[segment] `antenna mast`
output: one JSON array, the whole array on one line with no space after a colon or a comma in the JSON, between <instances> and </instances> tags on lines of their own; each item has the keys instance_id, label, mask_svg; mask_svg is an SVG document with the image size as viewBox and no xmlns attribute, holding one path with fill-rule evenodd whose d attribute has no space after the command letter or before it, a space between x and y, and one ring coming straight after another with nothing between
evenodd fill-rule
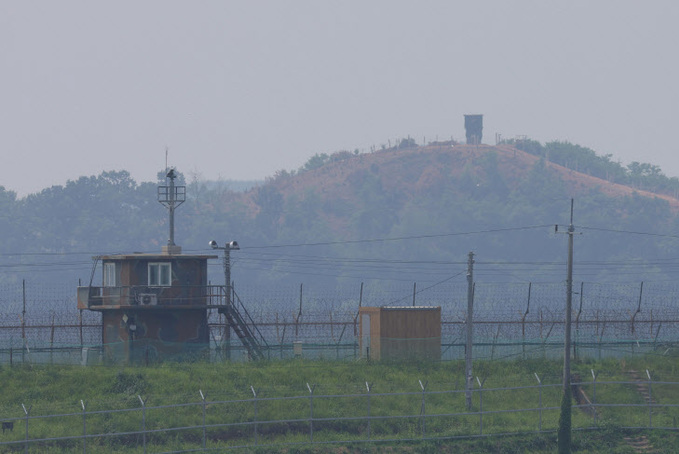
<instances>
[{"instance_id":1,"label":"antenna mast","mask_svg":"<svg viewBox=\"0 0 679 454\"><path fill-rule=\"evenodd\" d=\"M162 247L164 254L181 254L181 247L176 245L174 241L174 210L186 200L186 186L176 186L174 181L177 176L173 167L166 173L166 178L170 180L168 186L158 186L158 201L168 209L169 213L169 234L167 246Z\"/></svg>"}]
</instances>

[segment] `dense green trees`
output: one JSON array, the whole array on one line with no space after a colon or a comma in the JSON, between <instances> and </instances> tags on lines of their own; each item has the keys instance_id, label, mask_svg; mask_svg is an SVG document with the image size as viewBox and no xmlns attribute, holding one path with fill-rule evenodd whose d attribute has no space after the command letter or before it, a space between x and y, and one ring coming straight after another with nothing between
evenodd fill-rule
<instances>
[{"instance_id":1,"label":"dense green trees","mask_svg":"<svg viewBox=\"0 0 679 454\"><path fill-rule=\"evenodd\" d=\"M666 194L676 197L679 193L679 178L665 176L658 166L647 163L633 162L625 167L619 162L611 160L612 155L598 155L591 149L566 142L553 141L543 145L536 141L529 139L512 139L504 142L532 154L542 157L552 162L574 170L612 182L628 185L635 188Z\"/></svg>"}]
</instances>

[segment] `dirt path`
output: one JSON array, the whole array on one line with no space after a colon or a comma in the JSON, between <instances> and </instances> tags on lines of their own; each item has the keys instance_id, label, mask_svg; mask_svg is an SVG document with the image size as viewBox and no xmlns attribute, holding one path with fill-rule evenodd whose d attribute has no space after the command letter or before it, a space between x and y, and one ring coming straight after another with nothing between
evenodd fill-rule
<instances>
[{"instance_id":1,"label":"dirt path","mask_svg":"<svg viewBox=\"0 0 679 454\"><path fill-rule=\"evenodd\" d=\"M635 437L624 437L624 441L637 453L653 453L657 452L645 435L640 435ZM628 373L631 379L635 382L634 386L638 394L642 396L644 400L647 404L655 404L656 402L649 393L647 382L644 381L638 371L634 370L629 370Z\"/></svg>"}]
</instances>

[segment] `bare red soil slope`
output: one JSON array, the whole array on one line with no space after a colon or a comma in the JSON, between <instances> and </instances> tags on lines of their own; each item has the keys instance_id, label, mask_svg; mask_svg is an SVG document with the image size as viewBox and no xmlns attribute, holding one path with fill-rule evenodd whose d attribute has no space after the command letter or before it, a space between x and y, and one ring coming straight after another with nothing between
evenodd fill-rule
<instances>
[{"instance_id":1,"label":"bare red soil slope","mask_svg":"<svg viewBox=\"0 0 679 454\"><path fill-rule=\"evenodd\" d=\"M392 149L351 156L344 155L342 160L332 161L317 169L285 177L275 178L268 182L286 198L294 195L302 199L311 192L326 200L344 200L348 202L361 197L355 190L367 178L375 179L385 192L391 192L407 198L438 185L444 185L452 178L460 177L464 172L483 176L482 162L485 155L495 151L498 170L509 188L514 188L525 178L540 158L507 145L494 146L448 145L437 145L405 149ZM635 193L641 196L666 200L673 211L679 212L679 200L670 196L640 190L581 173L547 161L546 166L558 175L572 197L598 190L611 197L629 196Z\"/></svg>"}]
</instances>

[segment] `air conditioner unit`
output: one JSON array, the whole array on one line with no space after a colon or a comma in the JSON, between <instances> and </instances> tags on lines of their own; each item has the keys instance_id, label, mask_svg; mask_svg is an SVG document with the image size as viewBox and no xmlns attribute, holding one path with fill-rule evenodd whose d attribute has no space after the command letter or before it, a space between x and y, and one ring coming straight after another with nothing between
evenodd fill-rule
<instances>
[{"instance_id":1,"label":"air conditioner unit","mask_svg":"<svg viewBox=\"0 0 679 454\"><path fill-rule=\"evenodd\" d=\"M157 296L156 294L148 293L141 293L143 294L139 294L139 300L142 305L157 305L158 299L157 301Z\"/></svg>"}]
</instances>

